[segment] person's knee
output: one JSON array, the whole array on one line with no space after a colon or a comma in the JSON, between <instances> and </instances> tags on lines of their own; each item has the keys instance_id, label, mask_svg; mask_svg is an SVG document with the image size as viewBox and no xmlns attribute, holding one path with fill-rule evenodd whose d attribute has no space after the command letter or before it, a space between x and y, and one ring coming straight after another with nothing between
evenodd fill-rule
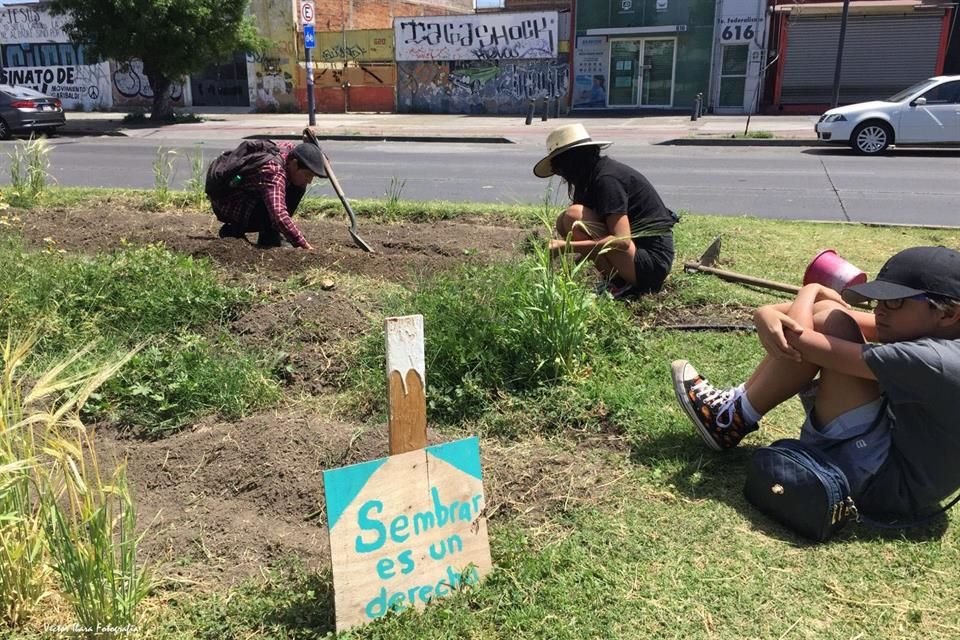
<instances>
[{"instance_id":1,"label":"person's knee","mask_svg":"<svg viewBox=\"0 0 960 640\"><path fill-rule=\"evenodd\" d=\"M859 326L855 320L838 306L824 308L814 313L814 329L820 333L852 342L861 342L865 341Z\"/></svg>"}]
</instances>

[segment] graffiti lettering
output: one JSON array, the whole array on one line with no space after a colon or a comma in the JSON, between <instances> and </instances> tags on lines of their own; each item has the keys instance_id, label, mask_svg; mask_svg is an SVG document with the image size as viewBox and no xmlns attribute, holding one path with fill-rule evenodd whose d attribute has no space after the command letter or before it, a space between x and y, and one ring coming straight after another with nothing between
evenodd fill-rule
<instances>
[{"instance_id":1,"label":"graffiti lettering","mask_svg":"<svg viewBox=\"0 0 960 640\"><path fill-rule=\"evenodd\" d=\"M119 64L118 68L112 73L113 87L123 98L132 99L140 99L153 100L154 94L148 80L144 74L142 61L134 59L128 62ZM170 98L174 101L180 101L183 96L183 85L178 82L173 82L170 87Z\"/></svg>"},{"instance_id":2,"label":"graffiti lettering","mask_svg":"<svg viewBox=\"0 0 960 640\"><path fill-rule=\"evenodd\" d=\"M63 30L63 25L67 19L64 15L56 18L45 12L41 12L35 9L26 7L17 7L0 10L0 40L7 42L38 40L66 40L66 35Z\"/></svg>"},{"instance_id":3,"label":"graffiti lettering","mask_svg":"<svg viewBox=\"0 0 960 640\"><path fill-rule=\"evenodd\" d=\"M337 60L357 60L368 51L362 47L355 44L347 46L338 45L322 50L318 56L318 60L326 62Z\"/></svg>"},{"instance_id":4,"label":"graffiti lettering","mask_svg":"<svg viewBox=\"0 0 960 640\"><path fill-rule=\"evenodd\" d=\"M60 65L85 65L83 46L70 43L22 43L1 45L0 54L3 66L8 67L53 66Z\"/></svg>"},{"instance_id":5,"label":"graffiti lettering","mask_svg":"<svg viewBox=\"0 0 960 640\"><path fill-rule=\"evenodd\" d=\"M396 56L398 61L445 59L449 60L492 59L496 57L527 58L554 58L557 54L557 14L553 12L544 12L539 14L503 14L487 16L425 17L397 21L395 25ZM510 56L486 54L488 51L509 52Z\"/></svg>"}]
</instances>

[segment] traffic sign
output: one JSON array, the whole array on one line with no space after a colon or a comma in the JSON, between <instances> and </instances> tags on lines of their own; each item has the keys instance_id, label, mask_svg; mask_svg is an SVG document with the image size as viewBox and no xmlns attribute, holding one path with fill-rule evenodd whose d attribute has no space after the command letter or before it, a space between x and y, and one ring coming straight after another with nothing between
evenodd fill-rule
<instances>
[{"instance_id":1,"label":"traffic sign","mask_svg":"<svg viewBox=\"0 0 960 640\"><path fill-rule=\"evenodd\" d=\"M303 28L304 42L304 47L307 49L313 49L316 45L315 28L313 24L305 24Z\"/></svg>"},{"instance_id":2,"label":"traffic sign","mask_svg":"<svg viewBox=\"0 0 960 640\"><path fill-rule=\"evenodd\" d=\"M305 26L314 24L315 12L314 3L309 0L303 0L300 5L300 16L301 24Z\"/></svg>"}]
</instances>

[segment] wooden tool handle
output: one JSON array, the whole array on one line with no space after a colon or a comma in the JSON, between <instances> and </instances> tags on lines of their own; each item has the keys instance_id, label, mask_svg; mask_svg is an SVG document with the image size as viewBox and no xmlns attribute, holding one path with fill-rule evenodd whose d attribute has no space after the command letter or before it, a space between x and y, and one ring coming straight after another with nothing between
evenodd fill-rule
<instances>
[{"instance_id":1,"label":"wooden tool handle","mask_svg":"<svg viewBox=\"0 0 960 640\"><path fill-rule=\"evenodd\" d=\"M723 279L730 281L738 282L795 294L799 292L800 288L799 286L758 278L716 268L704 266L695 262L687 262L684 266L685 270L699 271L715 275Z\"/></svg>"}]
</instances>

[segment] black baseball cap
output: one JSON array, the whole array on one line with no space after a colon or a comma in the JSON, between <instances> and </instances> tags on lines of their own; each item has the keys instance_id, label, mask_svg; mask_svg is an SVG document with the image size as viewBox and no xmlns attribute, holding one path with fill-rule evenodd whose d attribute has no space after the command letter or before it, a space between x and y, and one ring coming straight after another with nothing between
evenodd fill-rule
<instances>
[{"instance_id":1,"label":"black baseball cap","mask_svg":"<svg viewBox=\"0 0 960 640\"><path fill-rule=\"evenodd\" d=\"M323 157L320 147L312 143L301 143L293 149L292 154L299 161L300 165L307 168L318 177L322 178L326 178L326 174L323 167Z\"/></svg>"},{"instance_id":2,"label":"black baseball cap","mask_svg":"<svg viewBox=\"0 0 960 640\"><path fill-rule=\"evenodd\" d=\"M925 246L908 248L892 256L883 266L873 281L846 288L842 293L843 299L849 303L860 303L870 300L888 300L904 298L924 294L960 300L960 253L942 246Z\"/></svg>"}]
</instances>

